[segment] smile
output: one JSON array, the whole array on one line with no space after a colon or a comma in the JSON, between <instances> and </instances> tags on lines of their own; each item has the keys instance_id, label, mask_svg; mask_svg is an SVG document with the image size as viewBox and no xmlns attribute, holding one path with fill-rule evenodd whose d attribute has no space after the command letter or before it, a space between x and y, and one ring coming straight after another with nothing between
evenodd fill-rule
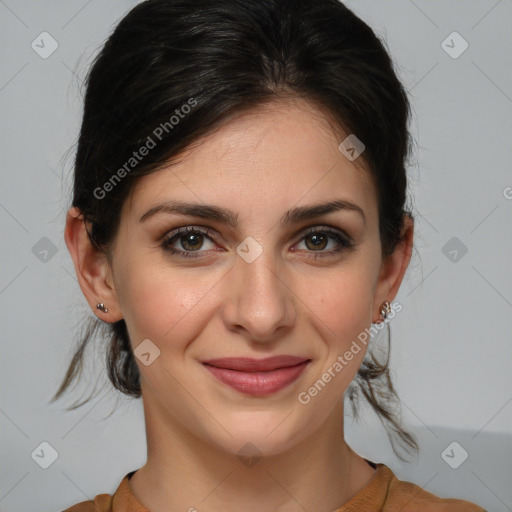
<instances>
[{"instance_id":1,"label":"smile","mask_svg":"<svg viewBox=\"0 0 512 512\"><path fill-rule=\"evenodd\" d=\"M209 360L202 363L219 381L242 393L254 396L265 396L278 392L291 384L299 378L311 360L294 356L277 356L264 359L236 358L226 358Z\"/></svg>"}]
</instances>

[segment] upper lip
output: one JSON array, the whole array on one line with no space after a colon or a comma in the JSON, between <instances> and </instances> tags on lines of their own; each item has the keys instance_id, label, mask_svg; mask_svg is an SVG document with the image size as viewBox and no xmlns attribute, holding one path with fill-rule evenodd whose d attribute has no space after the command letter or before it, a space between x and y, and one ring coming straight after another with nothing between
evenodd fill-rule
<instances>
[{"instance_id":1,"label":"upper lip","mask_svg":"<svg viewBox=\"0 0 512 512\"><path fill-rule=\"evenodd\" d=\"M280 368L295 366L310 360L307 358L289 355L281 355L260 359L256 359L244 357L240 358L234 357L227 357L202 361L202 363L220 368L248 372L271 371Z\"/></svg>"}]
</instances>

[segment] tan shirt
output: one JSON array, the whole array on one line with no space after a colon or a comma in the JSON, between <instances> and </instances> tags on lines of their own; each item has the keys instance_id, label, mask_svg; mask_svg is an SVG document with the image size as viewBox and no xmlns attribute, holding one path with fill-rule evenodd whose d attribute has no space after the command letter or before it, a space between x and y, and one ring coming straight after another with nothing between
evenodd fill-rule
<instances>
[{"instance_id":1,"label":"tan shirt","mask_svg":"<svg viewBox=\"0 0 512 512\"><path fill-rule=\"evenodd\" d=\"M376 464L367 460L370 465L376 469L374 476L366 486L356 495L340 508L333 512L487 512L482 508L465 500L440 498L424 490L415 484L397 479L393 472L384 463ZM85 501L68 508L63 512L151 512L137 500L131 490L129 480L136 471L132 471L126 475L113 495L105 494L98 494L93 501Z\"/></svg>"}]
</instances>

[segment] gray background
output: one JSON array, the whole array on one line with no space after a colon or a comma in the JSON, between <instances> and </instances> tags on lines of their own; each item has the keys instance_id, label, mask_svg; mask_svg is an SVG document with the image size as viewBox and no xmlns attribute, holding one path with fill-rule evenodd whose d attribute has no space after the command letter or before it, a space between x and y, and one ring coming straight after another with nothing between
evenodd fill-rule
<instances>
[{"instance_id":1,"label":"gray background","mask_svg":"<svg viewBox=\"0 0 512 512\"><path fill-rule=\"evenodd\" d=\"M402 479L413 481L432 493L471 500L493 512L512 510L512 338L512 221L512 56L512 1L355 0L346 2L386 40L414 106L412 131L418 146L409 170L416 217L416 251L397 299L404 307L392 321L391 369L402 404L404 422L421 440L420 457L405 465L394 456L379 420L365 407L360 422L352 422L347 410L346 439L359 454L387 465ZM95 52L119 20L137 2L125 0L35 1L0 0L1 54L0 104L1 110L0 211L1 233L0 297L2 336L0 425L1 430L0 511L57 511L102 492L113 493L124 474L145 463L145 437L141 402L119 397L107 386L94 401L71 413L63 409L74 398L105 381L101 351L91 352L83 383L73 396L49 406L48 401L64 374L81 320L91 314L80 291L63 238L65 212L70 200L70 172L82 105L80 84ZM44 470L30 456L44 440L58 452L58 459ZM45 30L59 43L56 51L44 60L30 45ZM454 461L466 450L469 458L453 470L440 455L455 440ZM461 50L461 39L446 38L456 30L470 46L457 58L448 55Z\"/></svg>"}]
</instances>

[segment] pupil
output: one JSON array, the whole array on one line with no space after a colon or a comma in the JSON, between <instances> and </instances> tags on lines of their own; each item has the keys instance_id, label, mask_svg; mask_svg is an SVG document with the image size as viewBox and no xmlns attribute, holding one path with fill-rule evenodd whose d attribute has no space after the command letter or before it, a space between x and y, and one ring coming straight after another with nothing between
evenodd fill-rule
<instances>
[{"instance_id":1,"label":"pupil","mask_svg":"<svg viewBox=\"0 0 512 512\"><path fill-rule=\"evenodd\" d=\"M199 244L198 235L194 234L188 234L185 239L185 243L184 247L186 248L187 244L188 245L193 247L188 247L193 249L194 248L193 246ZM196 239L195 241L195 245L194 243L194 239Z\"/></svg>"},{"instance_id":2,"label":"pupil","mask_svg":"<svg viewBox=\"0 0 512 512\"><path fill-rule=\"evenodd\" d=\"M310 236L310 240L313 240L313 246L317 248L320 247L320 248L324 248L325 246L325 241L326 237L323 235L316 235L316 234Z\"/></svg>"}]
</instances>

